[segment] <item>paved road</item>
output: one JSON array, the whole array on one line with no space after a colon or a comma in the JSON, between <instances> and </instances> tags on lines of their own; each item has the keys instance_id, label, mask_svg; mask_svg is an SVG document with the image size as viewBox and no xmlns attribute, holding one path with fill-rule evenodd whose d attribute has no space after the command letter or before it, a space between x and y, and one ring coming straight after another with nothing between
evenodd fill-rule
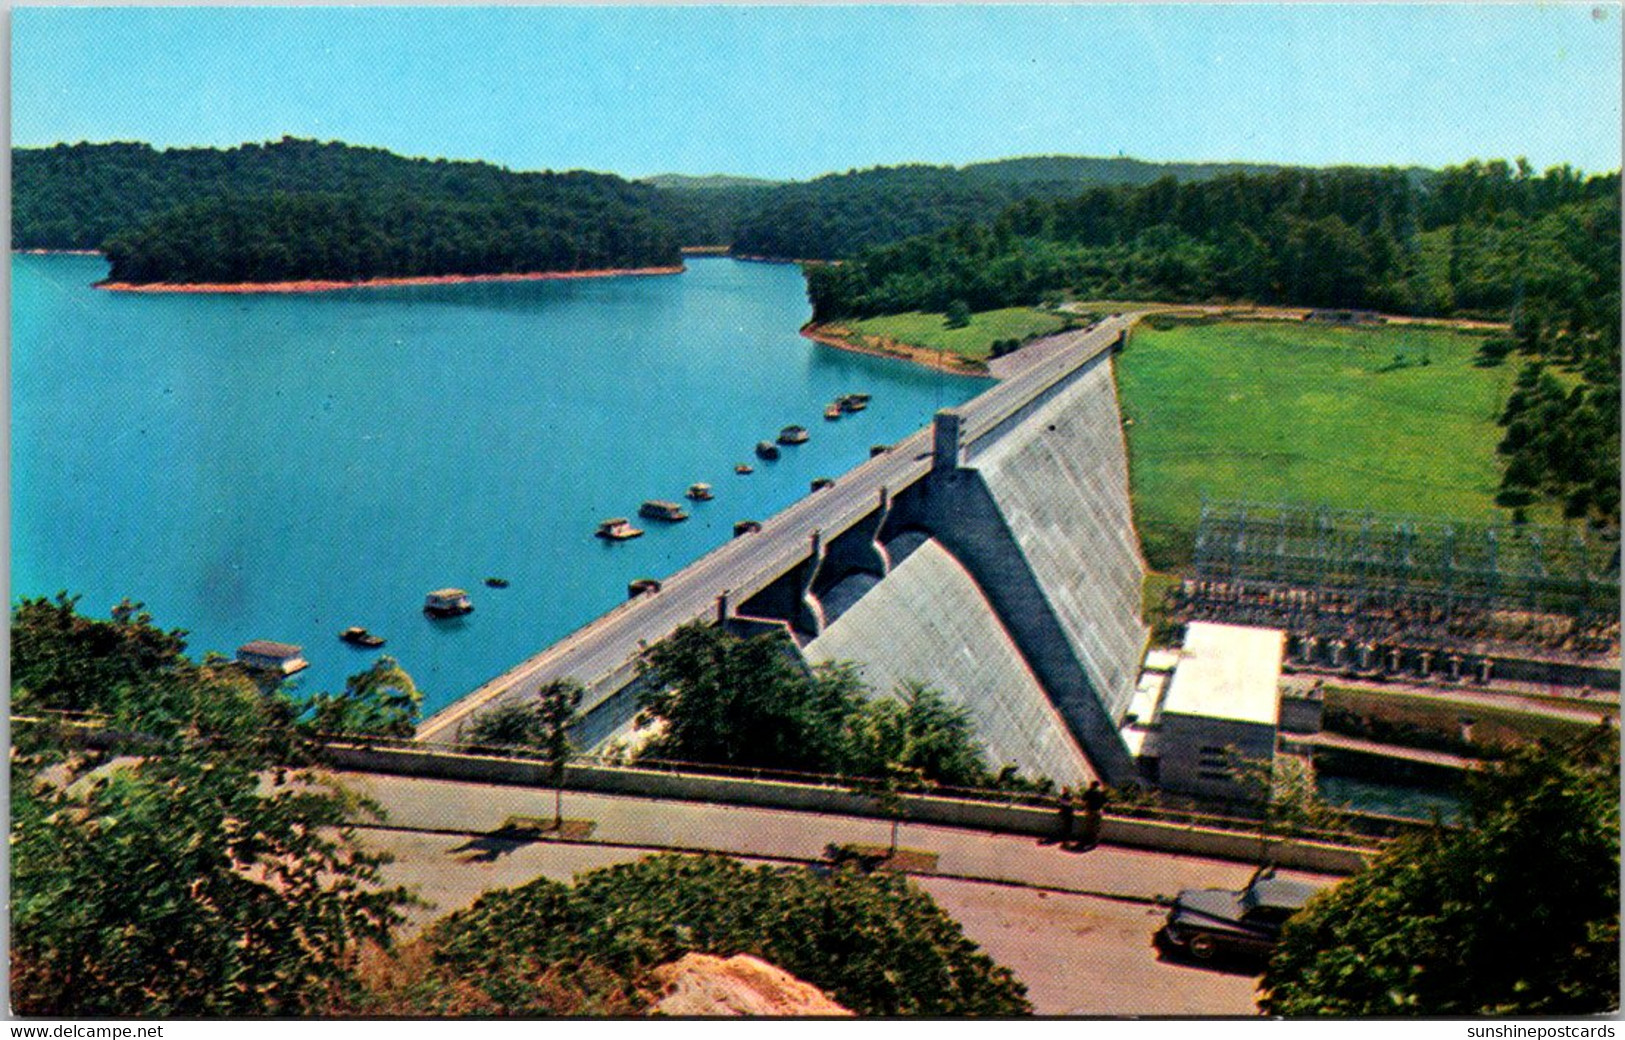
<instances>
[{"instance_id":1,"label":"paved road","mask_svg":"<svg viewBox=\"0 0 1625 1040\"><path fill-rule=\"evenodd\" d=\"M1029 838L905 822L900 833L901 845L937 855L936 874L1148 902L1171 897L1184 887L1239 887L1253 871L1249 864L1106 845L1089 852L1073 852ZM749 857L802 861L818 859L829 842L887 844L890 824L882 820L567 791L564 800L565 816L595 821L590 843L645 849L722 852ZM512 816L552 817L553 797L551 790L368 774L338 774L346 786L370 795L388 811L387 826L411 831L465 835L491 833ZM1335 877L1293 874L1317 882L1331 884Z\"/></svg>"},{"instance_id":2,"label":"paved road","mask_svg":"<svg viewBox=\"0 0 1625 1040\"><path fill-rule=\"evenodd\" d=\"M1161 960L1150 943L1164 912L1154 901L1186 887L1239 887L1252 870L1244 864L1110 847L1079 853L1017 837L905 823L901 833L902 847L937 854L937 875L915 878L991 957L1017 972L1040 1015L1251 1015L1256 978ZM414 927L471 904L482 892L545 877L567 882L578 874L662 850L722 851L753 861L811 861L829 841L885 843L889 826L882 821L756 809L573 793L565 796L566 816L595 822L592 838L581 843L516 843L484 837L511 815L551 816L552 794L543 790L343 773L344 783L371 794L389 809L388 829L364 829L364 842L396 858L385 870L389 881L410 885L434 905L414 911ZM1333 879L1294 874L1326 884Z\"/></svg>"},{"instance_id":3,"label":"paved road","mask_svg":"<svg viewBox=\"0 0 1625 1040\"><path fill-rule=\"evenodd\" d=\"M926 475L931 465L931 429L927 427L841 477L833 488L813 493L763 523L762 531L729 541L664 581L661 592L632 600L597 619L423 722L417 737L430 742L453 740L460 723L515 689L530 690L551 679L570 676L591 684L628 666L646 646L658 643L683 623L713 613L717 597L726 590L735 605L771 583L807 554L812 531L821 530L829 540L875 510L882 487L896 493ZM960 408L967 437L978 435L1065 373L1111 344L1130 319L1114 319L1086 332L1068 334L1064 350L1035 352L1028 367ZM597 704L583 703L584 714Z\"/></svg>"}]
</instances>

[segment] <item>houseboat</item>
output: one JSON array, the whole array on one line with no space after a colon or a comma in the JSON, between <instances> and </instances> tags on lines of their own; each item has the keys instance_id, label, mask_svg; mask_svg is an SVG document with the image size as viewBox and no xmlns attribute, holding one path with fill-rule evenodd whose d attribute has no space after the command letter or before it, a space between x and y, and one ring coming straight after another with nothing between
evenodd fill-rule
<instances>
[{"instance_id":1,"label":"houseboat","mask_svg":"<svg viewBox=\"0 0 1625 1040\"><path fill-rule=\"evenodd\" d=\"M825 421L832 421L840 419L843 413L842 405L838 400L826 406L823 413Z\"/></svg>"},{"instance_id":2,"label":"houseboat","mask_svg":"<svg viewBox=\"0 0 1625 1040\"><path fill-rule=\"evenodd\" d=\"M710 485L705 483L694 483L687 489L686 496L690 499L696 501L707 501L712 500L714 496Z\"/></svg>"},{"instance_id":3,"label":"houseboat","mask_svg":"<svg viewBox=\"0 0 1625 1040\"><path fill-rule=\"evenodd\" d=\"M868 405L872 395L865 393L855 393L843 396L839 400L842 410L849 412L858 412L864 410Z\"/></svg>"},{"instance_id":4,"label":"houseboat","mask_svg":"<svg viewBox=\"0 0 1625 1040\"><path fill-rule=\"evenodd\" d=\"M457 588L446 588L431 592L425 597L424 612L431 617L439 618L459 616L472 612L473 606L465 590Z\"/></svg>"},{"instance_id":5,"label":"houseboat","mask_svg":"<svg viewBox=\"0 0 1625 1040\"><path fill-rule=\"evenodd\" d=\"M339 633L339 639L351 645L368 648L382 647L387 642L384 638L371 633L365 627L353 626Z\"/></svg>"},{"instance_id":6,"label":"houseboat","mask_svg":"<svg viewBox=\"0 0 1625 1040\"><path fill-rule=\"evenodd\" d=\"M767 460L774 460L778 459L780 455L778 447L770 441L760 441L756 446L755 451L758 457Z\"/></svg>"},{"instance_id":7,"label":"houseboat","mask_svg":"<svg viewBox=\"0 0 1625 1040\"><path fill-rule=\"evenodd\" d=\"M754 467L746 463L738 463L734 468L735 473L739 475L751 475L754 471Z\"/></svg>"},{"instance_id":8,"label":"houseboat","mask_svg":"<svg viewBox=\"0 0 1625 1040\"><path fill-rule=\"evenodd\" d=\"M689 516L678 503L662 500L649 500L642 503L639 510L639 515L645 518L671 522L685 521Z\"/></svg>"},{"instance_id":9,"label":"houseboat","mask_svg":"<svg viewBox=\"0 0 1625 1040\"><path fill-rule=\"evenodd\" d=\"M783 428L778 435L778 443L785 445L799 445L807 442L810 436L805 427L798 425L790 425Z\"/></svg>"},{"instance_id":10,"label":"houseboat","mask_svg":"<svg viewBox=\"0 0 1625 1040\"><path fill-rule=\"evenodd\" d=\"M309 663L302 657L302 647L266 640L255 640L238 647L235 660L244 668L251 671L271 673L287 677L307 668Z\"/></svg>"},{"instance_id":11,"label":"houseboat","mask_svg":"<svg viewBox=\"0 0 1625 1040\"><path fill-rule=\"evenodd\" d=\"M638 537L644 534L643 530L632 526L627 518L616 517L603 520L595 533L596 537L614 541L626 540Z\"/></svg>"}]
</instances>

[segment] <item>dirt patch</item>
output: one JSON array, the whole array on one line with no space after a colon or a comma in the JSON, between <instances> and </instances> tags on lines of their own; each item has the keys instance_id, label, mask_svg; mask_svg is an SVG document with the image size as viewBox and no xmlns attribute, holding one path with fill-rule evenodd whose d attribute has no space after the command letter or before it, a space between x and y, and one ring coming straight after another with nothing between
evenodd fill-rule
<instances>
[{"instance_id":1,"label":"dirt patch","mask_svg":"<svg viewBox=\"0 0 1625 1040\"><path fill-rule=\"evenodd\" d=\"M627 276L679 275L685 269L678 265L666 267L496 274L424 276L373 279L364 281L308 280L269 282L209 283L150 283L100 282L94 288L118 292L238 294L265 293L307 293L407 286L424 286L495 282L519 282Z\"/></svg>"},{"instance_id":2,"label":"dirt patch","mask_svg":"<svg viewBox=\"0 0 1625 1040\"><path fill-rule=\"evenodd\" d=\"M816 342L842 350L907 361L937 370L958 374L986 374L988 370L985 363L936 350L905 343L886 337L857 334L844 326L831 324L823 325L809 324L800 331L803 336Z\"/></svg>"},{"instance_id":3,"label":"dirt patch","mask_svg":"<svg viewBox=\"0 0 1625 1040\"><path fill-rule=\"evenodd\" d=\"M654 968L654 975L662 985L662 996L651 1010L652 1014L678 1016L852 1017L853 1013L829 998L817 988L758 958L740 954L726 959L705 954L689 953L676 961Z\"/></svg>"}]
</instances>

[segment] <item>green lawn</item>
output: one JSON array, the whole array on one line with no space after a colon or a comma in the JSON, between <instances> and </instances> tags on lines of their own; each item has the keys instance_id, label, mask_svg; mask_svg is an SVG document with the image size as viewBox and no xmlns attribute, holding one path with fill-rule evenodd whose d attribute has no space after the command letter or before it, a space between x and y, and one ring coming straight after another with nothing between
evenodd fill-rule
<instances>
[{"instance_id":1,"label":"green lawn","mask_svg":"<svg viewBox=\"0 0 1625 1040\"><path fill-rule=\"evenodd\" d=\"M1494 448L1502 433L1495 421L1517 372L1514 363L1486 370L1471 364L1481 338L1437 329L1343 329L1295 324L1250 322L1179 326L1160 331L1141 325L1118 361L1117 376L1128 435L1135 513L1149 563L1161 571L1187 564L1202 498L1323 503L1333 508L1481 519L1505 519L1509 514L1492 503L1501 475Z\"/></svg>"},{"instance_id":2,"label":"green lawn","mask_svg":"<svg viewBox=\"0 0 1625 1040\"><path fill-rule=\"evenodd\" d=\"M910 312L841 323L860 335L879 336L983 362L990 357L992 343L996 340L1046 335L1060 329L1065 322L1065 317L1019 306L972 314L969 326L957 329L947 329L943 314Z\"/></svg>"}]
</instances>

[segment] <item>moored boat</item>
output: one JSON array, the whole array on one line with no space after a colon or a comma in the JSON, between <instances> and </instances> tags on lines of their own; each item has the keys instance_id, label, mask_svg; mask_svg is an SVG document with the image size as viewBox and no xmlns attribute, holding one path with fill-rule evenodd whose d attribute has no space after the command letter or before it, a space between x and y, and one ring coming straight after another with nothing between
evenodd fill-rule
<instances>
[{"instance_id":1,"label":"moored boat","mask_svg":"<svg viewBox=\"0 0 1625 1040\"><path fill-rule=\"evenodd\" d=\"M705 501L712 500L714 496L710 485L705 483L693 483L687 490L686 495L689 499L697 501Z\"/></svg>"},{"instance_id":2,"label":"moored boat","mask_svg":"<svg viewBox=\"0 0 1625 1040\"><path fill-rule=\"evenodd\" d=\"M754 467L746 463L737 463L734 468L735 473L739 475L751 475L754 471Z\"/></svg>"},{"instance_id":3,"label":"moored boat","mask_svg":"<svg viewBox=\"0 0 1625 1040\"><path fill-rule=\"evenodd\" d=\"M509 587L510 583L507 579L496 577L486 577L483 582L487 587L500 589Z\"/></svg>"},{"instance_id":4,"label":"moored boat","mask_svg":"<svg viewBox=\"0 0 1625 1040\"><path fill-rule=\"evenodd\" d=\"M841 403L837 401L826 406L823 413L825 421L833 421L841 418L843 411Z\"/></svg>"},{"instance_id":5,"label":"moored boat","mask_svg":"<svg viewBox=\"0 0 1625 1040\"><path fill-rule=\"evenodd\" d=\"M777 438L778 443L786 445L797 445L808 442L810 436L805 427L798 425L790 425L783 428Z\"/></svg>"},{"instance_id":6,"label":"moored boat","mask_svg":"<svg viewBox=\"0 0 1625 1040\"><path fill-rule=\"evenodd\" d=\"M779 458L780 454L778 447L770 441L760 441L756 446L755 451L758 457L767 460L775 460Z\"/></svg>"},{"instance_id":7,"label":"moored boat","mask_svg":"<svg viewBox=\"0 0 1625 1040\"><path fill-rule=\"evenodd\" d=\"M835 486L835 479L826 476L813 479L810 483L810 490L814 492Z\"/></svg>"},{"instance_id":8,"label":"moored boat","mask_svg":"<svg viewBox=\"0 0 1625 1040\"><path fill-rule=\"evenodd\" d=\"M628 583L628 598L633 599L645 594L650 594L659 592L661 588L661 582L657 579L645 577L636 579Z\"/></svg>"},{"instance_id":9,"label":"moored boat","mask_svg":"<svg viewBox=\"0 0 1625 1040\"><path fill-rule=\"evenodd\" d=\"M839 400L839 404L844 411L851 412L863 411L868 405L872 395L865 393L854 393L842 396Z\"/></svg>"},{"instance_id":10,"label":"moored boat","mask_svg":"<svg viewBox=\"0 0 1625 1040\"><path fill-rule=\"evenodd\" d=\"M688 519L688 515L678 503L662 500L647 500L640 506L639 515L646 518L670 522L676 522Z\"/></svg>"},{"instance_id":11,"label":"moored boat","mask_svg":"<svg viewBox=\"0 0 1625 1040\"><path fill-rule=\"evenodd\" d=\"M439 618L459 616L470 613L474 608L465 590L457 588L446 588L430 592L426 597L423 609L428 616Z\"/></svg>"},{"instance_id":12,"label":"moored boat","mask_svg":"<svg viewBox=\"0 0 1625 1040\"><path fill-rule=\"evenodd\" d=\"M352 626L340 633L339 638L346 643L357 646L369 648L376 648L384 645L386 641L383 637L377 636L364 627Z\"/></svg>"},{"instance_id":13,"label":"moored boat","mask_svg":"<svg viewBox=\"0 0 1625 1040\"><path fill-rule=\"evenodd\" d=\"M595 533L597 537L615 541L627 540L641 536L644 532L630 524L628 519L620 517L616 517L603 520Z\"/></svg>"},{"instance_id":14,"label":"moored boat","mask_svg":"<svg viewBox=\"0 0 1625 1040\"><path fill-rule=\"evenodd\" d=\"M761 523L753 520L746 519L738 521L733 525L733 533L734 537L738 537L747 534L755 533L760 531L762 527Z\"/></svg>"}]
</instances>

